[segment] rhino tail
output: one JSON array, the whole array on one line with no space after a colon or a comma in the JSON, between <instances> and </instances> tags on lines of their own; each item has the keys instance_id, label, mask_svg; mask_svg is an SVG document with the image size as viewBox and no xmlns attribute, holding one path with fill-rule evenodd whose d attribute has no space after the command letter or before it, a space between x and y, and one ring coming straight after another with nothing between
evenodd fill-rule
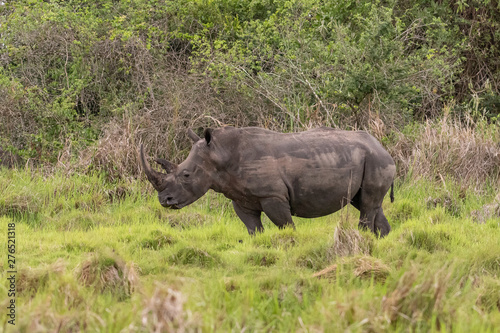
<instances>
[{"instance_id":1,"label":"rhino tail","mask_svg":"<svg viewBox=\"0 0 500 333\"><path fill-rule=\"evenodd\" d=\"M390 196L391 203L395 202L394 201L394 180L391 185L391 189Z\"/></svg>"}]
</instances>

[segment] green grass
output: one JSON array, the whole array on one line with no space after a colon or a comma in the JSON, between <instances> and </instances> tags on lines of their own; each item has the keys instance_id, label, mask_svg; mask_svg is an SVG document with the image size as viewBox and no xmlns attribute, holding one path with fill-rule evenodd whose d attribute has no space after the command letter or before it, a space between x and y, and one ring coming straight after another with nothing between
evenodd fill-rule
<instances>
[{"instance_id":1,"label":"green grass","mask_svg":"<svg viewBox=\"0 0 500 333\"><path fill-rule=\"evenodd\" d=\"M297 230L279 230L265 218L265 232L251 238L225 197L210 193L191 206L178 211L170 211L161 207L149 185L137 181L109 184L100 176L63 175L43 176L39 172L6 170L0 171L0 221L2 236L6 240L8 223L16 222L17 308L16 326L7 325L5 314L1 310L0 331L13 332L150 332L162 326L163 330L240 331L302 331L401 332L412 331L495 332L500 326L500 218L491 215L483 224L474 223L473 212L492 202L496 194L493 187L478 195L451 183L406 182L396 188L396 200L392 205L387 199L383 207L393 229L386 239L378 239L356 229L358 213L354 208L318 219L295 219ZM362 243L364 251L345 257L339 257L340 249L354 239ZM0 309L6 309L8 300L6 283L0 284ZM0 279L7 281L7 254L4 247L0 270ZM335 227L341 228L344 236L334 241ZM330 271L316 278L312 275L328 267Z\"/></svg>"}]
</instances>

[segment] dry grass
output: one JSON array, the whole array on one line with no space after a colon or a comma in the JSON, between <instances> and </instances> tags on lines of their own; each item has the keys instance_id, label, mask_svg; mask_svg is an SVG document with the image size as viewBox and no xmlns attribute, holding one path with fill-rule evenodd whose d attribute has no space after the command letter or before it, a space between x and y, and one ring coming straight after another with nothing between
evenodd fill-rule
<instances>
[{"instance_id":1,"label":"dry grass","mask_svg":"<svg viewBox=\"0 0 500 333\"><path fill-rule=\"evenodd\" d=\"M390 268L379 259L368 256L362 256L354 259L355 268L354 271L355 276L364 279L372 279L377 282L384 282L388 276L390 272Z\"/></svg>"},{"instance_id":2,"label":"dry grass","mask_svg":"<svg viewBox=\"0 0 500 333\"><path fill-rule=\"evenodd\" d=\"M112 122L108 123L103 132L103 134L96 146L89 147L81 152L79 162L76 166L77 170L101 170L106 172L109 178L113 180L125 178L130 175L138 174L139 170L139 165L136 160L137 156L134 148L138 146L135 141L135 133L137 129L130 120L121 122ZM71 168L76 167L72 163L66 164Z\"/></svg>"},{"instance_id":3,"label":"dry grass","mask_svg":"<svg viewBox=\"0 0 500 333\"><path fill-rule=\"evenodd\" d=\"M320 271L313 274L312 277L323 278L335 278L337 269L337 264L335 264L330 266L329 266Z\"/></svg>"},{"instance_id":4,"label":"dry grass","mask_svg":"<svg viewBox=\"0 0 500 333\"><path fill-rule=\"evenodd\" d=\"M360 254L364 255L368 255L371 253L372 243L372 239L364 236L360 231L346 224L347 223L340 222L338 226L335 229L333 237L334 241L333 245L330 250L334 256L338 257L342 257L356 255Z\"/></svg>"},{"instance_id":5,"label":"dry grass","mask_svg":"<svg viewBox=\"0 0 500 333\"><path fill-rule=\"evenodd\" d=\"M477 189L481 189L487 178L497 183L500 179L500 131L492 125L488 125L484 122L476 123L470 119L466 121L454 120L445 117L440 120L428 121L424 124L415 128L408 134L398 133L393 145L388 146L389 151L397 163L400 177L410 175L415 178L423 178L437 180L444 183L446 177L450 177L467 187L472 186Z\"/></svg>"},{"instance_id":6,"label":"dry grass","mask_svg":"<svg viewBox=\"0 0 500 333\"><path fill-rule=\"evenodd\" d=\"M313 274L312 277L333 279L337 276L338 265L347 265L352 266L354 275L355 276L361 279L372 279L376 282L384 282L389 274L391 269L379 259L366 255L356 257L344 258L337 263L329 266L320 271Z\"/></svg>"},{"instance_id":7,"label":"dry grass","mask_svg":"<svg viewBox=\"0 0 500 333\"><path fill-rule=\"evenodd\" d=\"M187 324L183 307L185 301L183 295L178 291L158 285L157 286L151 298L147 299L141 315L143 326L150 332L158 333L165 332L184 332Z\"/></svg>"}]
</instances>

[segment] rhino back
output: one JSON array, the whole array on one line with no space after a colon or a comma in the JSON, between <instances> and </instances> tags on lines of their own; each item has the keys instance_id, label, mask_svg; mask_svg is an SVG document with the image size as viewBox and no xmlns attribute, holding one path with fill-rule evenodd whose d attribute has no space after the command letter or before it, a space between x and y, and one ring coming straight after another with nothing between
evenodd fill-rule
<instances>
[{"instance_id":1,"label":"rhino back","mask_svg":"<svg viewBox=\"0 0 500 333\"><path fill-rule=\"evenodd\" d=\"M367 160L376 169L382 165L393 163L389 155L372 135L362 132L341 131L323 128L304 132L283 134L257 128L233 128L224 130L226 144L230 152L230 158L226 168L228 183L224 192L229 197L234 200L257 204L260 198L277 197L290 203L292 214L304 217L313 217L326 215L338 210L345 204L347 198L351 199L357 192L361 185Z\"/></svg>"}]
</instances>

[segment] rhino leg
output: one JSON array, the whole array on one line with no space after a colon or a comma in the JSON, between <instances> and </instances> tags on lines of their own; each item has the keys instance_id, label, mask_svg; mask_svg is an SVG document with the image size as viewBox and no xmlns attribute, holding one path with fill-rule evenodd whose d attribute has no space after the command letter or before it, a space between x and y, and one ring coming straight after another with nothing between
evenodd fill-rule
<instances>
[{"instance_id":1,"label":"rhino leg","mask_svg":"<svg viewBox=\"0 0 500 333\"><path fill-rule=\"evenodd\" d=\"M386 236L391 230L391 228L386 217L385 216L382 208L380 208L377 213L374 223L375 229L375 233L379 235L382 237Z\"/></svg>"},{"instance_id":2,"label":"rhino leg","mask_svg":"<svg viewBox=\"0 0 500 333\"><path fill-rule=\"evenodd\" d=\"M369 230L375 234L376 234L375 229L374 222L377 212L378 211L373 209L368 211L362 210L360 210L360 218L358 226L359 229L365 230Z\"/></svg>"},{"instance_id":3,"label":"rhino leg","mask_svg":"<svg viewBox=\"0 0 500 333\"><path fill-rule=\"evenodd\" d=\"M246 226L249 234L253 235L257 232L263 232L264 230L263 226L261 222L261 211L251 210L242 207L237 203L233 200L233 206L235 211L238 216Z\"/></svg>"},{"instance_id":4,"label":"rhino leg","mask_svg":"<svg viewBox=\"0 0 500 333\"><path fill-rule=\"evenodd\" d=\"M351 204L360 211L360 217L359 221L358 228L364 230L369 230L378 236L383 237L389 233L391 229L389 224L383 212L381 205L381 200L377 201L367 199L373 197L361 189L352 199Z\"/></svg>"},{"instance_id":5,"label":"rhino leg","mask_svg":"<svg viewBox=\"0 0 500 333\"><path fill-rule=\"evenodd\" d=\"M277 198L267 198L260 201L261 205L264 212L275 225L282 229L286 227L291 227L295 229L295 226L292 219L290 207L289 202L281 200Z\"/></svg>"}]
</instances>

